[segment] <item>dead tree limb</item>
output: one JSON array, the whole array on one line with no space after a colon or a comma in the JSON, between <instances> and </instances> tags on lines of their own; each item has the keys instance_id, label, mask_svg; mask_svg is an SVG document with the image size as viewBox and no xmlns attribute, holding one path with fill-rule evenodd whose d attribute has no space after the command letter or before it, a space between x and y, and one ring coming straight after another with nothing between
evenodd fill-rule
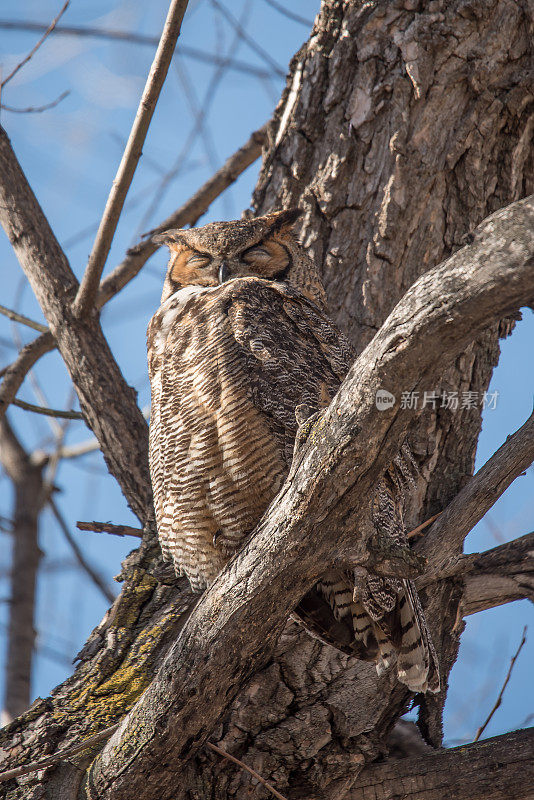
<instances>
[{"instance_id":1,"label":"dead tree limb","mask_svg":"<svg viewBox=\"0 0 534 800\"><path fill-rule=\"evenodd\" d=\"M430 560L437 565L437 573L444 575L448 570L453 576L458 558L458 553L467 534L480 520L516 478L524 472L534 460L534 412L518 431L508 437L504 443L477 472L441 514L418 546L418 550ZM420 586L425 585L425 579L421 580Z\"/></svg>"},{"instance_id":2,"label":"dead tree limb","mask_svg":"<svg viewBox=\"0 0 534 800\"><path fill-rule=\"evenodd\" d=\"M534 533L531 533L485 552L468 556L470 560L470 567L465 579L465 586L461 609L463 615L467 616L489 608L526 598L534 602Z\"/></svg>"},{"instance_id":3,"label":"dead tree limb","mask_svg":"<svg viewBox=\"0 0 534 800\"><path fill-rule=\"evenodd\" d=\"M122 537L127 536L142 538L143 530L138 528L134 528L126 525L117 525L109 523L99 522L94 521L92 522L77 521L76 526L79 530L86 531L108 533Z\"/></svg>"}]
</instances>

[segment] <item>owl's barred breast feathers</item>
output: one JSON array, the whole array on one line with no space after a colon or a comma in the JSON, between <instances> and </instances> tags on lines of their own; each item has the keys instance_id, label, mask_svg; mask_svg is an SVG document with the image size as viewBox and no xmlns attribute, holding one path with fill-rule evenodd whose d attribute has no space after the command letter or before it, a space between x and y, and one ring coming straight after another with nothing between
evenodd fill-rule
<instances>
[{"instance_id":1,"label":"owl's barred breast feathers","mask_svg":"<svg viewBox=\"0 0 534 800\"><path fill-rule=\"evenodd\" d=\"M196 591L208 586L259 520L280 489L289 471L298 427L296 411L312 414L328 405L355 358L350 345L324 311L324 294L315 268L290 232L298 211L273 213L253 220L210 224L203 228L169 232L161 238L172 250L161 305L148 326L148 353L152 398L150 433L150 464L159 536L164 556L173 561L177 574L185 573ZM417 594L411 582L387 579L349 568L334 572L325 565L325 575L296 611L316 635L361 658L375 661L379 672L396 662L398 678L414 691L440 690L435 656ZM400 542L405 536L398 496L411 467L401 455L380 483L373 504L373 520Z\"/></svg>"}]
</instances>

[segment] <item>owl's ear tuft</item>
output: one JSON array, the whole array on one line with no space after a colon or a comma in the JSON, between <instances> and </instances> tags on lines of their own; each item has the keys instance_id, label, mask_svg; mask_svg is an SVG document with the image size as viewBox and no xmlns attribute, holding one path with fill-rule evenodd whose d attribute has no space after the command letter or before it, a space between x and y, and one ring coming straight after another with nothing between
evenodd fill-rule
<instances>
[{"instance_id":1,"label":"owl's ear tuft","mask_svg":"<svg viewBox=\"0 0 534 800\"><path fill-rule=\"evenodd\" d=\"M150 237L150 241L158 245L166 245L170 247L183 244L183 240L181 236L181 231L179 230L177 231L170 230L154 234Z\"/></svg>"},{"instance_id":2,"label":"owl's ear tuft","mask_svg":"<svg viewBox=\"0 0 534 800\"><path fill-rule=\"evenodd\" d=\"M290 232L295 222L303 213L301 209L295 207L290 209L274 212L268 215L269 221L269 233L280 232Z\"/></svg>"}]
</instances>

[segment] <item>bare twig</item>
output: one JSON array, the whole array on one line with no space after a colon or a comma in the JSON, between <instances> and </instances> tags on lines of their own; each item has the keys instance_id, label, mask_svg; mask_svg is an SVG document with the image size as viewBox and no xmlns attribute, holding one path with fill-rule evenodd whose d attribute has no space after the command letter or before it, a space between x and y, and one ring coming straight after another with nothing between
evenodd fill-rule
<instances>
[{"instance_id":1,"label":"bare twig","mask_svg":"<svg viewBox=\"0 0 534 800\"><path fill-rule=\"evenodd\" d=\"M117 525L109 523L91 521L93 522L76 521L76 526L80 531L103 532L123 537L126 536L133 536L141 539L143 535L143 529L124 525Z\"/></svg>"},{"instance_id":2,"label":"bare twig","mask_svg":"<svg viewBox=\"0 0 534 800\"><path fill-rule=\"evenodd\" d=\"M68 89L59 95L56 99L46 104L39 106L32 106L24 108L18 108L1 103L0 107L8 112L24 114L29 113L41 113L55 107L71 93Z\"/></svg>"},{"instance_id":3,"label":"bare twig","mask_svg":"<svg viewBox=\"0 0 534 800\"><path fill-rule=\"evenodd\" d=\"M411 538L419 534L423 530L430 525L440 516L441 512L438 513L429 518L409 532L406 537Z\"/></svg>"},{"instance_id":4,"label":"bare twig","mask_svg":"<svg viewBox=\"0 0 534 800\"><path fill-rule=\"evenodd\" d=\"M55 754L25 765L0 773L0 783L52 766L89 748L100 742L109 738L117 728L119 724L115 724L86 739L78 744L63 750Z\"/></svg>"},{"instance_id":5,"label":"bare twig","mask_svg":"<svg viewBox=\"0 0 534 800\"><path fill-rule=\"evenodd\" d=\"M57 25L52 32L55 35L87 37L147 46L157 46L160 37L126 31L111 30L88 26L75 26ZM228 63L228 68L242 73L249 74L261 79L270 78L274 73L273 69L266 70L239 59L232 58ZM179 49L182 55L207 64L221 65L223 58L196 48L184 45ZM41 23L1 19L0 24L0 30L35 31L40 32L46 30L47 26Z\"/></svg>"},{"instance_id":6,"label":"bare twig","mask_svg":"<svg viewBox=\"0 0 534 800\"><path fill-rule=\"evenodd\" d=\"M49 329L46 325L37 322L21 314L2 305L0 305L0 313L12 320L20 323L42 333L46 333Z\"/></svg>"},{"instance_id":7,"label":"bare twig","mask_svg":"<svg viewBox=\"0 0 534 800\"><path fill-rule=\"evenodd\" d=\"M55 348L55 341L51 333L49 332L43 334L22 348L14 362L5 369L2 383L0 386L0 417L2 417L9 405L15 397L18 390L23 382L26 375L41 356L51 351Z\"/></svg>"},{"instance_id":8,"label":"bare twig","mask_svg":"<svg viewBox=\"0 0 534 800\"><path fill-rule=\"evenodd\" d=\"M35 53L41 46L49 35L54 29L57 23L69 6L70 0L66 0L66 1L58 14L46 29L43 35L32 49L21 62L19 62L16 66L0 84L0 89L2 89L15 75L33 56Z\"/></svg>"},{"instance_id":9,"label":"bare twig","mask_svg":"<svg viewBox=\"0 0 534 800\"><path fill-rule=\"evenodd\" d=\"M257 772L235 757L208 741L205 745L214 752L222 757L231 761L250 773L255 779L268 789L269 792L279 800L286 800L286 798L281 794Z\"/></svg>"},{"instance_id":10,"label":"bare twig","mask_svg":"<svg viewBox=\"0 0 534 800\"><path fill-rule=\"evenodd\" d=\"M511 660L507 674L497 699L494 705L482 726L479 727L475 736L473 742L477 742L485 729L491 720L494 714L501 705L503 695L509 681L516 661L526 641L526 637L527 627L525 626L523 630L522 637L519 646Z\"/></svg>"},{"instance_id":11,"label":"bare twig","mask_svg":"<svg viewBox=\"0 0 534 800\"><path fill-rule=\"evenodd\" d=\"M54 483L61 458L61 451L63 447L67 433L72 420L66 419L59 423L53 420L58 427L55 433L55 444L53 452L49 454L48 459L42 464L46 467L45 476L45 484L49 495L54 490ZM69 393L69 398L66 403L67 407L73 404L75 396L75 391L71 385ZM30 457L31 462L34 463L33 457Z\"/></svg>"},{"instance_id":12,"label":"bare twig","mask_svg":"<svg viewBox=\"0 0 534 800\"><path fill-rule=\"evenodd\" d=\"M48 408L23 401L14 397L11 401L12 404L25 410L40 414L45 416L73 420L72 419L85 421L84 416L79 412L71 410L64 410Z\"/></svg>"},{"instance_id":13,"label":"bare twig","mask_svg":"<svg viewBox=\"0 0 534 800\"><path fill-rule=\"evenodd\" d=\"M49 403L37 377L31 369L28 375L36 400L36 407L49 408ZM46 415L47 421L55 437L63 436L63 429L61 425L54 416ZM17 326L13 324L13 338L18 348L22 349L22 340ZM25 284L24 278L21 278L19 285L19 290L16 297L16 306L20 301ZM15 311L19 311L15 306Z\"/></svg>"},{"instance_id":14,"label":"bare twig","mask_svg":"<svg viewBox=\"0 0 534 800\"><path fill-rule=\"evenodd\" d=\"M185 66L178 57L174 63L175 70L177 74L192 115L195 120L201 119L200 131L203 141L205 153L211 169L215 172L218 166L218 159L215 146L210 133L205 124L203 112L194 89L194 85Z\"/></svg>"},{"instance_id":15,"label":"bare twig","mask_svg":"<svg viewBox=\"0 0 534 800\"><path fill-rule=\"evenodd\" d=\"M238 20L217 0L211 0L211 4L220 12L248 46L279 76L284 78L287 72L279 66L269 54L269 53L260 46L257 43L245 30Z\"/></svg>"},{"instance_id":16,"label":"bare twig","mask_svg":"<svg viewBox=\"0 0 534 800\"><path fill-rule=\"evenodd\" d=\"M77 444L62 446L57 452L57 457L62 460L65 459L73 459L98 451L100 447L97 439L93 437ZM40 449L32 452L32 463L39 465L47 464L51 458L51 454Z\"/></svg>"},{"instance_id":17,"label":"bare twig","mask_svg":"<svg viewBox=\"0 0 534 800\"><path fill-rule=\"evenodd\" d=\"M274 0L264 0L266 4L273 8L283 15L292 20L301 23L307 27L311 28L313 24L313 20L310 20L300 16Z\"/></svg>"},{"instance_id":18,"label":"bare twig","mask_svg":"<svg viewBox=\"0 0 534 800\"><path fill-rule=\"evenodd\" d=\"M99 573L89 564L71 533L65 520L53 498L49 496L48 503L64 535L72 550L77 561L93 582L106 598L109 603L114 603L115 596Z\"/></svg>"},{"instance_id":19,"label":"bare twig","mask_svg":"<svg viewBox=\"0 0 534 800\"><path fill-rule=\"evenodd\" d=\"M166 77L180 31L188 0L171 0L167 17L161 37L141 99L125 150L111 189L88 263L74 302L73 311L79 317L84 316L91 308L97 296L101 274L105 264L126 196L142 153L142 149L162 86Z\"/></svg>"}]
</instances>

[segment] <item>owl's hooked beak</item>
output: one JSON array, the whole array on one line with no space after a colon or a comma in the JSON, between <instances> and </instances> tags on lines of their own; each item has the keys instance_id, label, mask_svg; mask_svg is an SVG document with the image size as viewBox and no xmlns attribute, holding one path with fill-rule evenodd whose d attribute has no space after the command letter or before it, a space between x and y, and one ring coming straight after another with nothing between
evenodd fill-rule
<instances>
[{"instance_id":1,"label":"owl's hooked beak","mask_svg":"<svg viewBox=\"0 0 534 800\"><path fill-rule=\"evenodd\" d=\"M227 262L223 262L219 268L218 275L219 284L222 284L227 281L230 275L230 271L226 263Z\"/></svg>"}]
</instances>

